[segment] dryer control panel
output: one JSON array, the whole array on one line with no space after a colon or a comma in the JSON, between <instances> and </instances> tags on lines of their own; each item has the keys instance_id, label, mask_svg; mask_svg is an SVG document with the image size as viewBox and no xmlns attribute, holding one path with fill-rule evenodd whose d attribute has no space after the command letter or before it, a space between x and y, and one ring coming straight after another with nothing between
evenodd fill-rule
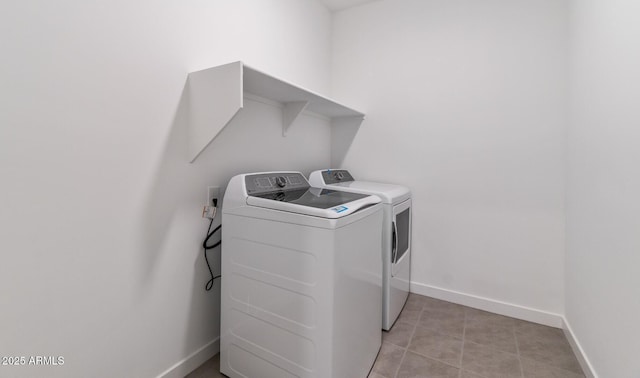
<instances>
[{"instance_id":1,"label":"dryer control panel","mask_svg":"<svg viewBox=\"0 0 640 378\"><path fill-rule=\"evenodd\" d=\"M279 191L300 190L309 188L310 186L308 182L302 174L297 172L277 172L275 173L265 173L249 175L245 176L245 184L248 195L254 195L274 192Z\"/></svg>"},{"instance_id":2,"label":"dryer control panel","mask_svg":"<svg viewBox=\"0 0 640 378\"><path fill-rule=\"evenodd\" d=\"M344 182L354 181L354 179L350 173L346 170L326 170L322 172L322 176L325 184L327 185L339 183Z\"/></svg>"}]
</instances>

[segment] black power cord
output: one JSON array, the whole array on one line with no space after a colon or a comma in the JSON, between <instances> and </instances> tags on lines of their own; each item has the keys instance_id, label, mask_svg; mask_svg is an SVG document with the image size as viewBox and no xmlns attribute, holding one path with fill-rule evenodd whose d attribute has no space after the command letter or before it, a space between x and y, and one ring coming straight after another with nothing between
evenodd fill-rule
<instances>
[{"instance_id":1,"label":"black power cord","mask_svg":"<svg viewBox=\"0 0 640 378\"><path fill-rule=\"evenodd\" d=\"M221 245L221 240L211 245L207 244L210 238L217 232L221 229L222 225L217 226L212 232L211 230L214 219L211 220L207 233L207 235L203 243L204 253L205 260L211 276L211 279L206 283L205 288L206 291L210 291L213 286L214 280L220 278L222 274L218 275L214 275L208 259L207 252L209 250L217 247Z\"/></svg>"}]
</instances>

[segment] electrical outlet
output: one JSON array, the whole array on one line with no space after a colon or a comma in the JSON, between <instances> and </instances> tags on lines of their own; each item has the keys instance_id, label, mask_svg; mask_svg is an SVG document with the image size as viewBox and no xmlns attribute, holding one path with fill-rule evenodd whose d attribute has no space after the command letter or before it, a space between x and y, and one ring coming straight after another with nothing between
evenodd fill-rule
<instances>
[{"instance_id":1,"label":"electrical outlet","mask_svg":"<svg viewBox=\"0 0 640 378\"><path fill-rule=\"evenodd\" d=\"M220 187L209 186L208 188L207 186L207 201L206 205L209 206L213 205L213 200L217 198L217 205L219 206L221 201L220 194Z\"/></svg>"}]
</instances>

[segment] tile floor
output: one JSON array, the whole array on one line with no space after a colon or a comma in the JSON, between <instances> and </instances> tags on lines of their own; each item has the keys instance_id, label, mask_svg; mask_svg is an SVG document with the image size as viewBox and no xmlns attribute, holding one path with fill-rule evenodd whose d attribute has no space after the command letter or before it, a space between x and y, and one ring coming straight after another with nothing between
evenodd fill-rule
<instances>
[{"instance_id":1,"label":"tile floor","mask_svg":"<svg viewBox=\"0 0 640 378\"><path fill-rule=\"evenodd\" d=\"M564 335L562 330L502 316L423 296L411 294L397 322L389 332L383 332L383 343L369 378L438 378L442 377L461 378L510 378L574 378L585 377ZM186 378L225 377L219 373L219 355L216 355L190 374Z\"/></svg>"},{"instance_id":2,"label":"tile floor","mask_svg":"<svg viewBox=\"0 0 640 378\"><path fill-rule=\"evenodd\" d=\"M383 333L383 344L369 378L443 377L462 378L522 377L527 378L573 378L584 377L579 364L562 330L498 315L427 297L411 294L399 318L390 331Z\"/></svg>"}]
</instances>

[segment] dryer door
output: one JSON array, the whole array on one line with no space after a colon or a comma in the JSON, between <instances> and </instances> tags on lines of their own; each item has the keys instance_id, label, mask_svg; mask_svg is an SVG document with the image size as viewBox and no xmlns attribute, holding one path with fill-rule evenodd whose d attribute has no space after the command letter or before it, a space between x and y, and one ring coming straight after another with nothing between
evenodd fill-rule
<instances>
[{"instance_id":1,"label":"dryer door","mask_svg":"<svg viewBox=\"0 0 640 378\"><path fill-rule=\"evenodd\" d=\"M391 272L393 277L406 278L407 282L409 281L411 253L411 230L412 226L411 217L411 199L409 199L393 207L392 230L392 250L391 257L392 267Z\"/></svg>"}]
</instances>

